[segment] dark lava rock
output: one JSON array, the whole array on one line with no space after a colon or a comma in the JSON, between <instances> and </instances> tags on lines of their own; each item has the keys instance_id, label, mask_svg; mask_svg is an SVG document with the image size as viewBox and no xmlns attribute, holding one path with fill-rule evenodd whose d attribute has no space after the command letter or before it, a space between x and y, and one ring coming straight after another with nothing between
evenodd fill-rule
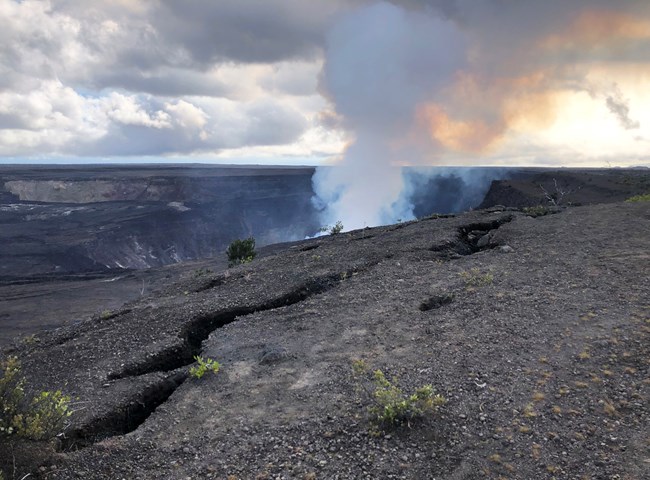
<instances>
[{"instance_id":1,"label":"dark lava rock","mask_svg":"<svg viewBox=\"0 0 650 480\"><path fill-rule=\"evenodd\" d=\"M489 209L500 208L504 205L520 208L549 204L548 194L560 205L583 205L607 202L616 202L623 201L632 196L647 193L650 189L650 170L645 169L564 169L555 171L551 170L517 170L505 179L494 180L478 208Z\"/></svg>"},{"instance_id":2,"label":"dark lava rock","mask_svg":"<svg viewBox=\"0 0 650 480\"><path fill-rule=\"evenodd\" d=\"M157 166L120 166L56 167L32 167L0 166L0 243L4 246L0 253L0 277L20 277L62 273L73 274L150 268L222 254L233 239L255 236L258 246L303 238L316 232L319 227L312 202L311 180L313 168L196 167Z\"/></svg>"},{"instance_id":3,"label":"dark lava rock","mask_svg":"<svg viewBox=\"0 0 650 480\"><path fill-rule=\"evenodd\" d=\"M39 341L22 344L14 350L34 388L64 390L78 403L62 442L64 451L32 465L33 478L61 479L314 478L648 478L648 445L650 342L650 202L579 207L535 218L517 212L478 212L345 233L300 243L298 248L279 247L276 253L235 268L186 279L134 301L114 315L100 316L37 337ZM418 418L384 434L372 434L367 407L373 403L353 375L351 363L359 359L382 372L407 394L428 383L448 401L436 414ZM186 375L198 354L220 361L222 369L199 380ZM34 458L15 449L19 479L28 472L24 460ZM470 232L491 236L490 248L478 248ZM277 352L282 361L260 362L260 354ZM13 467L10 456L2 456L7 475Z\"/></svg>"}]
</instances>

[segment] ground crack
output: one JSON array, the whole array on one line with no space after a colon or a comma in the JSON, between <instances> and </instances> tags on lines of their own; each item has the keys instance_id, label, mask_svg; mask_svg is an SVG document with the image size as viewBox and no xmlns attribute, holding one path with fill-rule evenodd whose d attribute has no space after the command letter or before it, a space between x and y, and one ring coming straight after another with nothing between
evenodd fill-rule
<instances>
[{"instance_id":1,"label":"ground crack","mask_svg":"<svg viewBox=\"0 0 650 480\"><path fill-rule=\"evenodd\" d=\"M207 339L211 333L243 316L257 312L266 311L295 304L328 290L361 270L357 267L343 272L315 278L286 294L256 305L237 307L198 317L192 320L185 325L179 335L182 340L182 344L172 346L155 354L141 362L128 365L119 372L109 374L109 380L117 380L131 377L164 372L171 372L168 376L147 386L126 399L117 407L68 432L62 440L61 447L65 451L85 448L105 438L127 434L137 429L161 405L179 388L188 377L188 372L182 368L194 362L194 356L201 353L203 341ZM373 265L366 265L364 269Z\"/></svg>"},{"instance_id":2,"label":"ground crack","mask_svg":"<svg viewBox=\"0 0 650 480\"><path fill-rule=\"evenodd\" d=\"M465 225L458 227L458 234L455 240L431 247L429 250L438 254L441 259L448 260L474 254L486 250L496 248L498 245L492 241L492 233L503 225L512 221L515 217L512 215L486 222L478 222Z\"/></svg>"},{"instance_id":3,"label":"ground crack","mask_svg":"<svg viewBox=\"0 0 650 480\"><path fill-rule=\"evenodd\" d=\"M116 380L132 376L138 376L156 372L167 372L194 363L194 356L201 354L203 341L207 339L212 332L229 324L238 318L258 312L266 311L295 304L303 301L314 295L322 293L332 288L344 279L348 278L358 270L354 269L347 272L334 274L310 280L301 286L286 294L256 305L240 306L197 317L186 324L181 331L179 335L181 342L159 351L139 362L127 365L122 370L108 374L108 380Z\"/></svg>"},{"instance_id":4,"label":"ground crack","mask_svg":"<svg viewBox=\"0 0 650 480\"><path fill-rule=\"evenodd\" d=\"M226 282L227 278L225 275L220 275L210 279L198 287L193 290L194 293L200 293L217 287L222 285Z\"/></svg>"},{"instance_id":5,"label":"ground crack","mask_svg":"<svg viewBox=\"0 0 650 480\"><path fill-rule=\"evenodd\" d=\"M61 442L61 449L65 451L82 449L109 437L124 435L135 430L145 422L147 418L177 390L187 378L187 372L181 371L172 374L156 382L149 385L140 391L134 394L117 407L66 433Z\"/></svg>"}]
</instances>

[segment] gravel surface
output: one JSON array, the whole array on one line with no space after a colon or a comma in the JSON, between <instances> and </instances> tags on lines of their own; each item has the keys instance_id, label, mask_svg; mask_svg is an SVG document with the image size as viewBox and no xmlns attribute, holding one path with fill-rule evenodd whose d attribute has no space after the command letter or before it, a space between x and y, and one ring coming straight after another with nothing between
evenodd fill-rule
<instances>
[{"instance_id":1,"label":"gravel surface","mask_svg":"<svg viewBox=\"0 0 650 480\"><path fill-rule=\"evenodd\" d=\"M346 233L288 245L247 265L186 280L124 306L121 310L45 334L15 350L34 384L47 389L62 388L85 407L74 414L61 451L46 458L14 452L22 474L32 467L32 477L51 479L462 479L485 478L540 479L650 479L650 341L650 203L577 207L534 218L515 210L498 208ZM352 373L351 364L357 358L382 371L407 393L428 383L448 401L438 412L376 435L372 430L367 408L370 404ZM219 360L222 369L199 380L187 375L195 354Z\"/></svg>"}]
</instances>

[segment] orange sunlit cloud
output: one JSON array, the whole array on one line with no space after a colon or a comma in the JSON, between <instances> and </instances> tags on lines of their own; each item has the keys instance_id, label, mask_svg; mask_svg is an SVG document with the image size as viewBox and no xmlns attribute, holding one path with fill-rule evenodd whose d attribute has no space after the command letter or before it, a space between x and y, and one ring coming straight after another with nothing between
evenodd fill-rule
<instances>
[{"instance_id":1,"label":"orange sunlit cloud","mask_svg":"<svg viewBox=\"0 0 650 480\"><path fill-rule=\"evenodd\" d=\"M589 10L581 13L573 22L560 32L549 35L540 42L541 47L548 50L556 50L577 48L582 49L592 49L600 47L622 47L635 41L650 39L650 20L637 18L628 14L604 10Z\"/></svg>"},{"instance_id":2,"label":"orange sunlit cloud","mask_svg":"<svg viewBox=\"0 0 650 480\"><path fill-rule=\"evenodd\" d=\"M625 138L623 119L629 125L644 126L646 95L635 87L639 82L645 92L650 72L650 66L640 61L635 62L626 52L639 51L639 46L650 40L650 20L618 12L590 9L582 12L565 26L540 36L520 66L505 58L503 66L492 65L487 73L472 67L457 73L451 85L436 96L436 101L418 106L416 114L417 130L425 132L442 153L484 156L499 153L507 154L514 139L544 142L551 149L561 145L581 151L587 151L587 142L578 140L580 131L600 132L599 140L588 144L606 145L608 153L638 150L631 140ZM619 117L612 109L613 98L620 102ZM576 128L568 128L567 119L577 122ZM568 49L572 52L570 63L565 56ZM632 117L620 118L623 110ZM560 124L565 132L574 132L570 136L559 129ZM621 94L620 85L626 86Z\"/></svg>"},{"instance_id":3,"label":"orange sunlit cloud","mask_svg":"<svg viewBox=\"0 0 650 480\"><path fill-rule=\"evenodd\" d=\"M453 120L449 115L439 104L428 104L421 107L418 113L418 119L427 125L432 138L445 148L454 152L478 154L486 151L498 141L505 129L501 123L491 124L481 120Z\"/></svg>"},{"instance_id":4,"label":"orange sunlit cloud","mask_svg":"<svg viewBox=\"0 0 650 480\"><path fill-rule=\"evenodd\" d=\"M433 140L449 151L475 155L491 153L496 149L507 132L512 130L523 131L545 128L551 125L556 117L558 105L557 97L558 92L550 87L546 72L538 71L530 74L516 77L480 78L465 72L458 73L455 83L446 91L446 101L444 106L439 103L431 103L420 106L416 115L418 125L426 130Z\"/></svg>"}]
</instances>

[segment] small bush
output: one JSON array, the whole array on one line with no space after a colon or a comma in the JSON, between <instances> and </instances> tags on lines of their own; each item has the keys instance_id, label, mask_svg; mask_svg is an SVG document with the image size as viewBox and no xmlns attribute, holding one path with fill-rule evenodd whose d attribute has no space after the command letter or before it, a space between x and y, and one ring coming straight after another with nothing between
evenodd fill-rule
<instances>
[{"instance_id":1,"label":"small bush","mask_svg":"<svg viewBox=\"0 0 650 480\"><path fill-rule=\"evenodd\" d=\"M523 212L527 215L534 217L544 216L550 213L550 209L547 207L542 205L538 205L538 206L527 207L523 208Z\"/></svg>"},{"instance_id":2,"label":"small bush","mask_svg":"<svg viewBox=\"0 0 650 480\"><path fill-rule=\"evenodd\" d=\"M31 334L26 336L22 338L22 343L26 345L31 345L40 342L40 339L35 335L37 334Z\"/></svg>"},{"instance_id":3,"label":"small bush","mask_svg":"<svg viewBox=\"0 0 650 480\"><path fill-rule=\"evenodd\" d=\"M337 221L335 225L330 228L329 233L332 235L338 234L342 232L344 227L341 221Z\"/></svg>"},{"instance_id":4,"label":"small bush","mask_svg":"<svg viewBox=\"0 0 650 480\"><path fill-rule=\"evenodd\" d=\"M240 239L234 240L229 246L226 252L229 262L229 266L232 266L250 262L256 257L255 246L255 238L251 237L242 240Z\"/></svg>"},{"instance_id":5,"label":"small bush","mask_svg":"<svg viewBox=\"0 0 650 480\"><path fill-rule=\"evenodd\" d=\"M492 273L488 273L482 274L478 268L473 268L469 271L465 271L460 273L460 277L461 276L465 282L466 287L478 287L490 285L493 283L494 278Z\"/></svg>"},{"instance_id":6,"label":"small bush","mask_svg":"<svg viewBox=\"0 0 650 480\"><path fill-rule=\"evenodd\" d=\"M630 203L635 202L646 202L650 201L650 193L646 193L648 194L637 195L629 198L625 201Z\"/></svg>"},{"instance_id":7,"label":"small bush","mask_svg":"<svg viewBox=\"0 0 650 480\"><path fill-rule=\"evenodd\" d=\"M392 382L387 379L381 370L371 371L367 364L362 360L353 361L353 373L371 403L368 410L374 431L384 430L404 424L409 424L413 420L435 412L442 405L446 403L446 399L440 395L434 393L433 385L425 385L417 388L413 394L407 395Z\"/></svg>"},{"instance_id":8,"label":"small bush","mask_svg":"<svg viewBox=\"0 0 650 480\"><path fill-rule=\"evenodd\" d=\"M212 272L213 271L208 268L199 268L194 271L194 277L197 278L211 274Z\"/></svg>"},{"instance_id":9,"label":"small bush","mask_svg":"<svg viewBox=\"0 0 650 480\"><path fill-rule=\"evenodd\" d=\"M212 359L208 358L204 359L199 356L194 356L195 360L197 361L197 365L191 367L189 372L192 377L199 379L203 377L206 372L210 371L215 374L220 370L220 364L216 361Z\"/></svg>"},{"instance_id":10,"label":"small bush","mask_svg":"<svg viewBox=\"0 0 650 480\"><path fill-rule=\"evenodd\" d=\"M339 219L334 226L326 226L319 228L319 232L323 233L327 233L331 235L335 235L340 233L343 231L344 227L343 223L342 223Z\"/></svg>"},{"instance_id":11,"label":"small bush","mask_svg":"<svg viewBox=\"0 0 650 480\"><path fill-rule=\"evenodd\" d=\"M2 370L2 377L0 381L0 424L0 438L15 436L33 440L49 440L64 430L66 420L72 413L69 407L70 397L63 395L61 391L43 391L30 398L25 392L26 380L21 376L20 363L16 357L8 357L0 366Z\"/></svg>"}]
</instances>

